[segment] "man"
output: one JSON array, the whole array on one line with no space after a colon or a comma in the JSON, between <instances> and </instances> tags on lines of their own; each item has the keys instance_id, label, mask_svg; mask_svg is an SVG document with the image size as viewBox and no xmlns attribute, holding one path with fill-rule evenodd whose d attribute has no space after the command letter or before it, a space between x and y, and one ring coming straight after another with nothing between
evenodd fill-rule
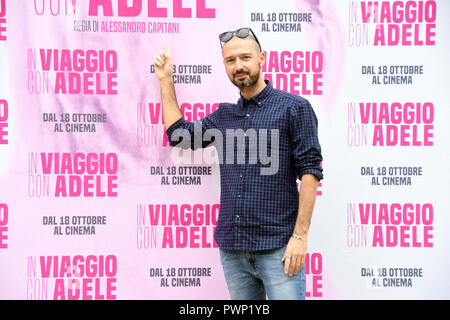
<instances>
[{"instance_id":1,"label":"man","mask_svg":"<svg viewBox=\"0 0 450 320\"><path fill-rule=\"evenodd\" d=\"M172 74L171 50L169 46L155 58L155 72L160 82L165 126L171 144L187 148L205 147L211 144L223 152L225 143L227 153L220 162L221 188L221 207L215 235L228 288L232 299L266 299L266 293L269 299L305 299L304 263L307 250L307 238L317 190L317 184L323 177L320 163L322 159L317 130L317 119L309 102L304 98L273 88L269 82L264 80L261 68L267 58L251 28L242 28L232 32L224 32L220 36L224 66L231 82L240 89L240 98L236 104L221 103L218 109L203 119L193 123L185 121L177 103ZM267 158L256 159L258 155L265 155L258 148L265 146L268 138L271 149L271 168L267 168ZM229 144L236 139L246 142L239 148ZM265 135L252 135L260 140L249 141L249 134L265 132ZM297 175L301 181L299 193L296 183ZM208 131L214 132L209 138L205 138ZM201 144L193 143L201 137ZM267 137L268 129L271 134Z\"/></svg>"}]
</instances>

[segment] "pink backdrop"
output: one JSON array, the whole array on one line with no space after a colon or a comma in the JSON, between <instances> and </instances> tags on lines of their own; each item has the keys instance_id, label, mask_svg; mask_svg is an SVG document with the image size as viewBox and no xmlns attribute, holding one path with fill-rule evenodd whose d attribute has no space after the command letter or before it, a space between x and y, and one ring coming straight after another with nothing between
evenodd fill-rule
<instances>
[{"instance_id":1,"label":"pink backdrop","mask_svg":"<svg viewBox=\"0 0 450 320\"><path fill-rule=\"evenodd\" d=\"M310 234L306 274L308 299L399 298L448 298L448 214L448 169L443 165L449 157L447 63L449 4L438 1L384 1L370 7L371 1L280 1L226 1L206 0L156 1L0 0L0 299L229 299L213 235L219 211L220 179L214 148L196 151L204 163L194 164L194 154L184 154L166 145L158 81L150 68L156 56L170 42L173 55L177 96L186 120L198 120L214 110L220 102L237 101L240 92L228 81L222 62L218 33L246 26L253 28L268 56L264 75L277 87L309 99L319 120L319 137L323 150L325 179L320 183ZM201 166L206 172L191 172Z\"/></svg>"}]
</instances>

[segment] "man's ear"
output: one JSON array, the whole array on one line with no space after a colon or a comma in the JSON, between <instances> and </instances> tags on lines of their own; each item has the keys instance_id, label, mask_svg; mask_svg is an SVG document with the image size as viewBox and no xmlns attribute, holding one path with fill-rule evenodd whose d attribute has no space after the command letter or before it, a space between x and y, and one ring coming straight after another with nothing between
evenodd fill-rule
<instances>
[{"instance_id":1,"label":"man's ear","mask_svg":"<svg viewBox=\"0 0 450 320\"><path fill-rule=\"evenodd\" d=\"M261 52L259 56L261 66L263 66L265 64L266 60L266 54L265 52Z\"/></svg>"}]
</instances>

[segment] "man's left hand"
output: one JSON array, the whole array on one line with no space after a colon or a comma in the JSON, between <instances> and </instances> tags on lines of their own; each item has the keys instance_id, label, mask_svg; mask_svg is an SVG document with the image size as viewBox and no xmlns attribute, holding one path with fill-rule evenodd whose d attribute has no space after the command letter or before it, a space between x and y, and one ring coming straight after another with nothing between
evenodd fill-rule
<instances>
[{"instance_id":1,"label":"man's left hand","mask_svg":"<svg viewBox=\"0 0 450 320\"><path fill-rule=\"evenodd\" d=\"M291 237L289 241L282 260L285 264L284 269L285 273L290 275L288 276L296 275L303 266L305 262L305 260L307 249L307 244L306 240L295 239Z\"/></svg>"}]
</instances>

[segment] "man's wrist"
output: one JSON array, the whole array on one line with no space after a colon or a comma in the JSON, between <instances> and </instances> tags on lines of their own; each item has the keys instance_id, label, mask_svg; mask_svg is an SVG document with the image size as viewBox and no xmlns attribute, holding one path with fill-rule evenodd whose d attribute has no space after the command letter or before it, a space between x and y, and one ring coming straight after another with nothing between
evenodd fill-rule
<instances>
[{"instance_id":1,"label":"man's wrist","mask_svg":"<svg viewBox=\"0 0 450 320\"><path fill-rule=\"evenodd\" d=\"M290 236L293 238L297 240L298 240L302 241L307 242L307 241L306 237L301 236L294 233Z\"/></svg>"},{"instance_id":2,"label":"man's wrist","mask_svg":"<svg viewBox=\"0 0 450 320\"><path fill-rule=\"evenodd\" d=\"M167 75L169 76L165 76L159 79L160 83L168 83L168 84L173 82L173 78L172 75Z\"/></svg>"}]
</instances>

